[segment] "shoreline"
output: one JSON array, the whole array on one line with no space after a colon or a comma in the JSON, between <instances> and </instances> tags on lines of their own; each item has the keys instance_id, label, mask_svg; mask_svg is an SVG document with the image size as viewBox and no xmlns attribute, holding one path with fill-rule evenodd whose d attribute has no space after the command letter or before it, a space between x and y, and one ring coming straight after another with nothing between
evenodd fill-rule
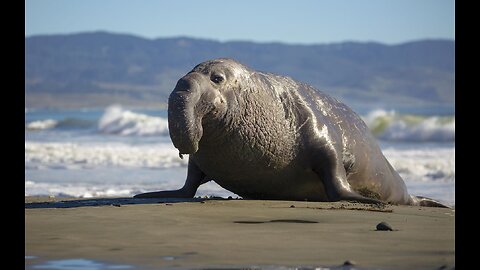
<instances>
[{"instance_id":1,"label":"shoreline","mask_svg":"<svg viewBox=\"0 0 480 270\"><path fill-rule=\"evenodd\" d=\"M445 265L449 270L455 266L455 209L387 205L383 208L358 203L338 202L313 202L209 199L179 200L112 198L71 199L42 197L25 197L25 266L28 270L52 260L77 259L95 262L109 262L115 265L132 267L122 269L187 269L224 268L236 269L256 266L262 269L283 269L290 267L338 267L347 261L354 263L357 269L437 269ZM376 225L383 221L391 225L394 231L376 231Z\"/></svg>"}]
</instances>

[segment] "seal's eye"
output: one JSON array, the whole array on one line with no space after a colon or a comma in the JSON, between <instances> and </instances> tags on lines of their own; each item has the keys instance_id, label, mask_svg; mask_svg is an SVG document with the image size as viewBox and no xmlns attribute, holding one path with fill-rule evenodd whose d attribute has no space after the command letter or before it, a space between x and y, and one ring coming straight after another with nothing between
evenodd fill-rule
<instances>
[{"instance_id":1,"label":"seal's eye","mask_svg":"<svg viewBox=\"0 0 480 270\"><path fill-rule=\"evenodd\" d=\"M224 81L224 77L220 75L216 74L212 74L211 78L210 78L212 82L216 83L217 84L218 84Z\"/></svg>"}]
</instances>

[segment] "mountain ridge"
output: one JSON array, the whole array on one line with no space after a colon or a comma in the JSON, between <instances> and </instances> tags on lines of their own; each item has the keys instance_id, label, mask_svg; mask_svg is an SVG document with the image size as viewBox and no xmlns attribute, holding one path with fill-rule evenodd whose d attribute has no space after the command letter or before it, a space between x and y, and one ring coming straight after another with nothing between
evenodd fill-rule
<instances>
[{"instance_id":1,"label":"mountain ridge","mask_svg":"<svg viewBox=\"0 0 480 270\"><path fill-rule=\"evenodd\" d=\"M99 31L84 33L25 37L25 90L27 107L82 107L101 106L117 103L139 106L164 106L177 80L197 64L208 59L223 57L233 58L257 70L288 76L311 85L351 105L395 107L402 106L455 106L455 41L440 39L421 40L392 45L373 42L350 42L319 44L262 43L246 41L222 41L185 37L160 38L150 39L127 34L120 34Z\"/></svg>"}]
</instances>

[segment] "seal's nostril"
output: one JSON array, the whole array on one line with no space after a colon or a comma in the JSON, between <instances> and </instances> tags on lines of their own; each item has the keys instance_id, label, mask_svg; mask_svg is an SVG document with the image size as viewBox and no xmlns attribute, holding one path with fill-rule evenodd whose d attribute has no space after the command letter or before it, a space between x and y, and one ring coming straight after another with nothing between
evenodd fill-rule
<instances>
[{"instance_id":1,"label":"seal's nostril","mask_svg":"<svg viewBox=\"0 0 480 270\"><path fill-rule=\"evenodd\" d=\"M190 81L186 79L182 78L183 79L178 80L177 84L175 88L175 90L180 91L189 91L192 87L192 85Z\"/></svg>"}]
</instances>

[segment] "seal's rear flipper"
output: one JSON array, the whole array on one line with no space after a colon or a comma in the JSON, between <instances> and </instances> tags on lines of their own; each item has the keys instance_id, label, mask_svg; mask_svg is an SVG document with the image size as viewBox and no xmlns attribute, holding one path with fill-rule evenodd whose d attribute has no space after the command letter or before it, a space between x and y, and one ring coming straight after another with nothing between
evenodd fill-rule
<instances>
[{"instance_id":1,"label":"seal's rear flipper","mask_svg":"<svg viewBox=\"0 0 480 270\"><path fill-rule=\"evenodd\" d=\"M439 202L429 198L421 196L415 196L411 195L411 198L413 202L412 205L413 205L432 207L451 208L451 207L445 205Z\"/></svg>"}]
</instances>

